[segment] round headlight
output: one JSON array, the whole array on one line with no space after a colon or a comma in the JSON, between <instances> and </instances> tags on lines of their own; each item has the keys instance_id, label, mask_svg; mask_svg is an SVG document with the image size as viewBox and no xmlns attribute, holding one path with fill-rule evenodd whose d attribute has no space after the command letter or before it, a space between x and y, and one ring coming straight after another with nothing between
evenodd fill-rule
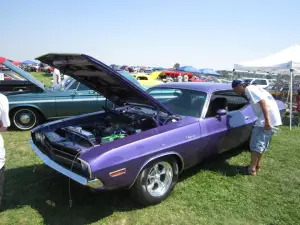
<instances>
[{"instance_id":1,"label":"round headlight","mask_svg":"<svg viewBox=\"0 0 300 225\"><path fill-rule=\"evenodd\" d=\"M36 141L41 142L43 142L45 138L44 135L45 134L40 133L36 133L35 136Z\"/></svg>"}]
</instances>

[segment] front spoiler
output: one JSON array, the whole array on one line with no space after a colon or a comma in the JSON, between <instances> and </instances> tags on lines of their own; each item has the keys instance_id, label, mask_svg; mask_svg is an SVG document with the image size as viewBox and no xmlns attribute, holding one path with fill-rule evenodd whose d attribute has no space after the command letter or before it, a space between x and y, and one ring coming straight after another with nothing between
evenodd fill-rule
<instances>
[{"instance_id":1,"label":"front spoiler","mask_svg":"<svg viewBox=\"0 0 300 225\"><path fill-rule=\"evenodd\" d=\"M61 166L52 160L38 149L36 145L34 144L32 140L30 140L29 143L31 147L37 155L41 158L44 163L53 169L75 181L83 185L88 186L92 188L99 188L103 187L103 183L98 179L97 178L93 179L89 179L79 175Z\"/></svg>"}]
</instances>

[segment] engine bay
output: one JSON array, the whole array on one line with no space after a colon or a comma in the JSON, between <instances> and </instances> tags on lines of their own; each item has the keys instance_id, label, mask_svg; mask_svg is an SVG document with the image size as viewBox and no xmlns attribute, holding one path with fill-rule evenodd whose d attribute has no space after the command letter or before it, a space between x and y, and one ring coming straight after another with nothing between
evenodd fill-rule
<instances>
[{"instance_id":1,"label":"engine bay","mask_svg":"<svg viewBox=\"0 0 300 225\"><path fill-rule=\"evenodd\" d=\"M54 143L58 148L65 147L72 149L85 147L86 148L92 147L97 145L101 145L120 139L124 138L130 135L134 135L143 131L151 129L169 122L175 122L176 120L170 118L160 117L158 121L155 116L143 113L114 111L111 111L106 113L101 116L98 121L93 121L82 123L79 125L74 125L56 129L56 130L44 133L46 139L51 143L48 144Z\"/></svg>"}]
</instances>

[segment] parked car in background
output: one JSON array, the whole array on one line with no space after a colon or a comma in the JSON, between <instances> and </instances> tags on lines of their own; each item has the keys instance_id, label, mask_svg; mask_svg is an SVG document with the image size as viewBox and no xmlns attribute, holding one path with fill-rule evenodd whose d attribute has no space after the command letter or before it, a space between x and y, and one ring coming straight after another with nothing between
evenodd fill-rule
<instances>
[{"instance_id":1,"label":"parked car in background","mask_svg":"<svg viewBox=\"0 0 300 225\"><path fill-rule=\"evenodd\" d=\"M52 67L46 64L42 63L40 63L39 66L41 72L50 73L52 73L54 71L54 67Z\"/></svg>"},{"instance_id":2,"label":"parked car in background","mask_svg":"<svg viewBox=\"0 0 300 225\"><path fill-rule=\"evenodd\" d=\"M0 71L0 93L5 94L3 93L16 92L32 90L34 91L37 90L37 87L29 81L21 77L15 72L7 70L3 71ZM6 59L4 58L0 58L0 64L6 61ZM18 67L13 65L16 69L17 70L22 70Z\"/></svg>"},{"instance_id":3,"label":"parked car in background","mask_svg":"<svg viewBox=\"0 0 300 225\"><path fill-rule=\"evenodd\" d=\"M243 78L243 80L250 84L253 84L261 86L263 88L267 88L270 84L270 83L268 79L258 78Z\"/></svg>"},{"instance_id":4,"label":"parked car in background","mask_svg":"<svg viewBox=\"0 0 300 225\"><path fill-rule=\"evenodd\" d=\"M275 85L267 89L269 92L275 99L285 101L289 100L288 97L290 94L290 86L286 84L281 84L283 85ZM297 90L300 88L296 86L293 86L292 93L293 91L293 95L294 101L297 94Z\"/></svg>"},{"instance_id":5,"label":"parked car in background","mask_svg":"<svg viewBox=\"0 0 300 225\"><path fill-rule=\"evenodd\" d=\"M209 157L232 149L248 142L251 134L252 127L257 119L251 106L246 99L235 94L230 84L222 84L199 82L180 82L161 84L148 89L146 93L108 66L89 56L80 54L48 54L37 58L41 61L50 65L54 65L93 90L100 93L115 104L114 108L70 118L44 124L32 130L30 144L37 155L50 167L73 180L94 190L129 189L136 200L145 205L157 204L168 197L177 183L179 174L184 170L202 162ZM285 105L278 100L279 109L285 111Z\"/></svg>"},{"instance_id":6,"label":"parked car in background","mask_svg":"<svg viewBox=\"0 0 300 225\"><path fill-rule=\"evenodd\" d=\"M43 84L28 73L15 66L8 61L4 61L3 63L14 72L17 73L28 82L35 87L35 89L21 92L5 93L9 101L9 110L12 126L20 130L26 131L46 121L51 120L59 119L91 112L101 111L103 106L112 107L112 103L108 101L102 96L71 77L61 85L57 85L51 88L45 88L44 84ZM123 76L139 88L145 90L130 73L123 71L117 71Z\"/></svg>"},{"instance_id":7,"label":"parked car in background","mask_svg":"<svg viewBox=\"0 0 300 225\"><path fill-rule=\"evenodd\" d=\"M133 76L142 86L149 87L159 84L163 83L162 81L154 78L150 75L148 75L144 73L138 73L136 74L132 74Z\"/></svg>"}]
</instances>

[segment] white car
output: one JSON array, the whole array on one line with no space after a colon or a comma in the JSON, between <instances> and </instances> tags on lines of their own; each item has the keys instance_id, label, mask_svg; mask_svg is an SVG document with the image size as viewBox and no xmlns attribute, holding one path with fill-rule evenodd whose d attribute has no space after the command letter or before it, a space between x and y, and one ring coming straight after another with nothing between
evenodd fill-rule
<instances>
[{"instance_id":1,"label":"white car","mask_svg":"<svg viewBox=\"0 0 300 225\"><path fill-rule=\"evenodd\" d=\"M261 86L262 88L266 88L271 85L270 84L270 83L268 79L260 78L244 78L242 79L250 84L253 84Z\"/></svg>"}]
</instances>

